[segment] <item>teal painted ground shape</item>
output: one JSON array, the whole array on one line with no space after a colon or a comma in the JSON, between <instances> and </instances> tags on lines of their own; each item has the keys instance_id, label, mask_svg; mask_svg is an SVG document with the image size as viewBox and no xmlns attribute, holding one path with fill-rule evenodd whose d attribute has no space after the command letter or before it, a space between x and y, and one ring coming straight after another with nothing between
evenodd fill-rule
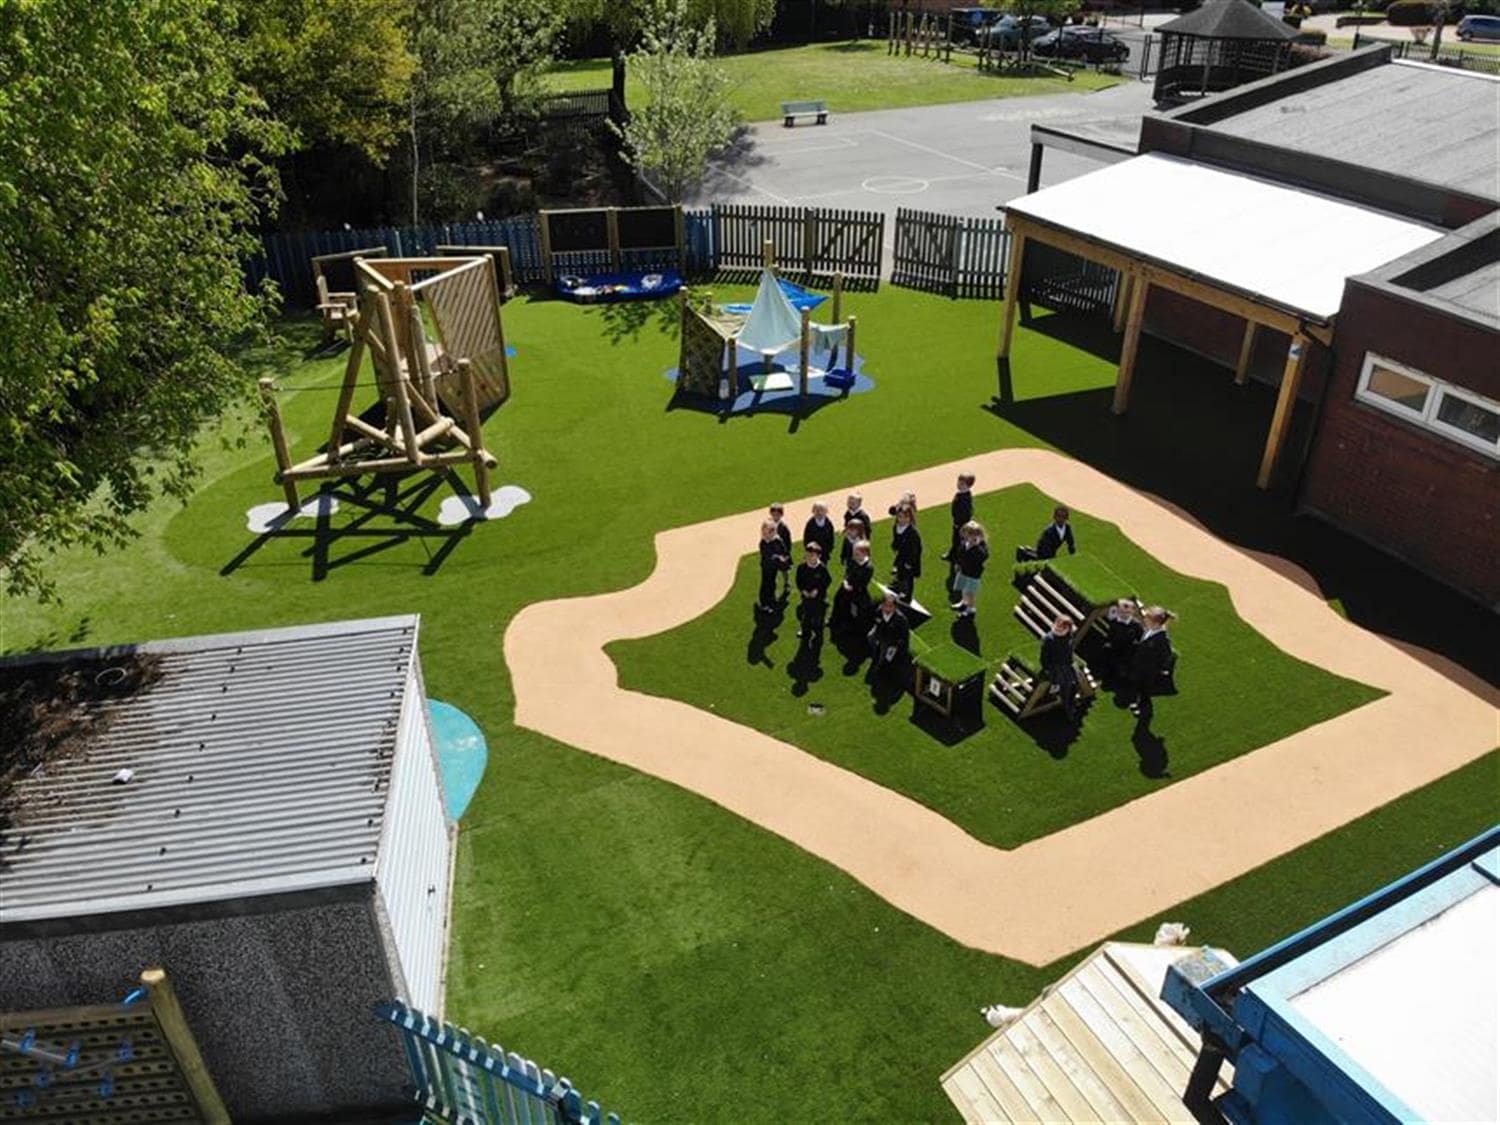
<instances>
[{"instance_id":1,"label":"teal painted ground shape","mask_svg":"<svg viewBox=\"0 0 1500 1125\"><path fill-rule=\"evenodd\" d=\"M455 821L462 817L483 776L487 761L487 745L482 731L472 719L456 707L437 700L428 700L428 708L437 751L446 803L450 815Z\"/></svg>"}]
</instances>

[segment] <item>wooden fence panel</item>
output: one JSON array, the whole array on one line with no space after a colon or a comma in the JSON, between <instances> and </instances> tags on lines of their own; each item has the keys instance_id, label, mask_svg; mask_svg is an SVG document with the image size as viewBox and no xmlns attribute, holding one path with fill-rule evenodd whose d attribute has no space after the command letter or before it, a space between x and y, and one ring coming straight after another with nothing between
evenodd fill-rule
<instances>
[{"instance_id":1,"label":"wooden fence panel","mask_svg":"<svg viewBox=\"0 0 1500 1125\"><path fill-rule=\"evenodd\" d=\"M776 268L785 273L830 276L839 272L852 279L875 279L880 276L885 217L882 213L783 206L715 204L711 210L716 269L757 269L764 263L764 242L773 243Z\"/></svg>"},{"instance_id":2,"label":"wooden fence panel","mask_svg":"<svg viewBox=\"0 0 1500 1125\"><path fill-rule=\"evenodd\" d=\"M901 208L897 212L891 280L893 284L958 297L990 299L1003 297L1009 238L1001 219L969 218Z\"/></svg>"}]
</instances>

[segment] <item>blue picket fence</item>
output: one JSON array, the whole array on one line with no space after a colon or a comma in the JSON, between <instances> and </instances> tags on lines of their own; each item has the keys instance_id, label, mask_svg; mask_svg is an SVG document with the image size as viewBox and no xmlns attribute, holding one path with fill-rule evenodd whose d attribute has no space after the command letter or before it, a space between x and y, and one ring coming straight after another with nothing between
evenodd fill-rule
<instances>
[{"instance_id":1,"label":"blue picket fence","mask_svg":"<svg viewBox=\"0 0 1500 1125\"><path fill-rule=\"evenodd\" d=\"M596 1102L585 1101L569 1081L518 1055L394 1001L377 1009L378 1017L391 1023L400 1033L412 1076L414 1101L430 1116L451 1125L621 1125L618 1115L605 1113Z\"/></svg>"}]
</instances>

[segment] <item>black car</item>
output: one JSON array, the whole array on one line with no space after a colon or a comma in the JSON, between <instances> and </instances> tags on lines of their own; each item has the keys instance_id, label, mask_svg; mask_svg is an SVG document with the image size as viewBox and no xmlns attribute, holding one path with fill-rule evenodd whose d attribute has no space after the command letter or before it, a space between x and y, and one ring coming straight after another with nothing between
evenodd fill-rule
<instances>
[{"instance_id":1,"label":"black car","mask_svg":"<svg viewBox=\"0 0 1500 1125\"><path fill-rule=\"evenodd\" d=\"M1055 30L1032 42L1032 51L1039 56L1066 59L1080 59L1090 63L1121 62L1129 58L1130 50L1127 44L1110 33L1098 28L1078 27L1064 27Z\"/></svg>"}]
</instances>

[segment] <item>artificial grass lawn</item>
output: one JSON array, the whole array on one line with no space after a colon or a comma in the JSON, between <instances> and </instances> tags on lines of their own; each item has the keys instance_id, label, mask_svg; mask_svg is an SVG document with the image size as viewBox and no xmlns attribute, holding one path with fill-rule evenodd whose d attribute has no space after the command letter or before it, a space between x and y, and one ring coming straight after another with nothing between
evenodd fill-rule
<instances>
[{"instance_id":1,"label":"artificial grass lawn","mask_svg":"<svg viewBox=\"0 0 1500 1125\"><path fill-rule=\"evenodd\" d=\"M139 518L140 540L106 556L70 552L54 561L60 604L0 601L0 648L61 647L412 612L422 613L420 652L429 693L473 715L489 737L492 760L460 832L447 1016L562 1073L633 1122L738 1119L784 1122L831 1115L888 1122L953 1118L936 1077L985 1034L978 1004L1029 999L1061 966L1038 970L966 950L898 912L826 864L696 796L515 727L500 637L514 612L531 601L628 587L650 573L655 531L757 506L773 495L804 495L997 447L1041 443L982 407L994 390L995 306L890 290L847 295L877 389L818 412L795 428L779 415L718 421L690 410L669 410L672 305L582 309L557 301L515 300L503 312L514 358L514 399L487 422L487 442L501 457L497 483L521 483L535 498L508 518L448 536L344 506L322 540L280 535L259 545L243 524L248 506L279 500L262 423L249 411L204 438L202 486L186 507L164 501ZM1239 881L1184 913L1196 936L1245 952L1383 882L1476 830L1494 816L1494 761L1444 780L1261 883ZM1015 347L1025 397L1096 393L1114 381L1110 361L1022 328ZM296 457L324 440L333 391L342 356L292 366L282 404ZM433 517L444 486L419 509Z\"/></svg>"},{"instance_id":2,"label":"artificial grass lawn","mask_svg":"<svg viewBox=\"0 0 1500 1125\"><path fill-rule=\"evenodd\" d=\"M1077 560L1100 560L1128 583L1111 594L1165 604L1180 616L1172 625L1179 695L1158 700L1152 740L1137 754L1133 742L1134 716L1102 692L1089 710L1075 742L1059 717L1048 714L1018 725L987 702L984 728L950 745L927 729L933 714L905 697L888 710L866 682L867 662L851 669L834 646L825 643L816 679L798 655L797 624L790 609L771 643L756 637L757 556L744 557L732 592L711 612L670 632L610 646L624 688L673 697L773 735L922 802L981 840L1007 849L1095 815L1378 698L1383 693L1287 656L1237 617L1224 586L1176 574L1139 549L1115 526L1075 509L1072 520L1081 549ZM981 589L974 633L947 608L946 567L937 557L948 544L948 513L939 497L923 497L924 572L917 585L916 598L936 615L914 634L935 645L951 638L974 645L987 660L997 661L1013 650L1037 667L1039 644L1011 613L1019 595L1010 580L1012 545L1032 542L1049 519L1055 501L1029 485L978 495L974 516L991 532L992 557ZM871 538L880 578L890 557L889 521L883 521ZM882 511L895 496L865 498L871 511ZM842 511L842 497L832 496L830 510ZM747 524L747 544L757 529Z\"/></svg>"},{"instance_id":3,"label":"artificial grass lawn","mask_svg":"<svg viewBox=\"0 0 1500 1125\"><path fill-rule=\"evenodd\" d=\"M1117 84L1122 78L1087 70L1077 70L1072 80L1041 75L1017 77L976 69L974 56L953 52L951 64L928 58L887 55L884 41L866 40L803 46L724 56L719 60L730 77L729 100L747 122L778 120L783 100L824 99L834 114L1016 96L1095 91ZM545 79L550 90L605 89L611 85L611 67L608 58L560 63ZM627 73L626 103L639 108L644 96L640 83Z\"/></svg>"}]
</instances>

